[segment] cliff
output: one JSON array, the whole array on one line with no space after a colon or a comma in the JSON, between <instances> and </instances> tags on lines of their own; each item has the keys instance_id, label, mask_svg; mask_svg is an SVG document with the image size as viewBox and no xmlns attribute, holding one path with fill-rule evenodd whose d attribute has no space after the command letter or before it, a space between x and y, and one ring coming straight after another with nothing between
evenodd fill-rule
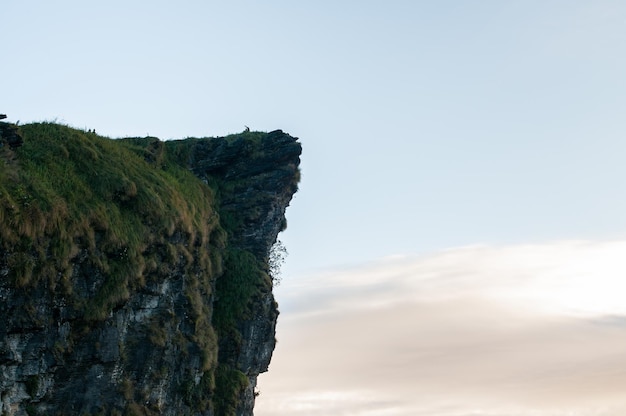
<instances>
[{"instance_id":1,"label":"cliff","mask_svg":"<svg viewBox=\"0 0 626 416\"><path fill-rule=\"evenodd\" d=\"M267 370L274 346L277 311L267 259L278 233L286 227L284 212L297 188L301 147L296 139L278 130L270 133L247 132L222 138L205 138L163 142L153 137L113 140L52 123L40 123L11 128L11 145L0 145L0 374L0 414L4 415L252 415L257 374Z\"/></svg>"}]
</instances>

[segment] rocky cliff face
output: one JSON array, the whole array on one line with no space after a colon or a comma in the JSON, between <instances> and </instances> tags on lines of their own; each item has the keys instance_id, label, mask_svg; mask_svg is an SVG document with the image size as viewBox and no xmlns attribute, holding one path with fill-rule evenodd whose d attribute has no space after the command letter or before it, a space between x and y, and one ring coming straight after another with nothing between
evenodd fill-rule
<instances>
[{"instance_id":1,"label":"rocky cliff face","mask_svg":"<svg viewBox=\"0 0 626 416\"><path fill-rule=\"evenodd\" d=\"M270 248L285 225L285 210L297 188L301 147L296 139L278 130L270 133L247 132L227 137L165 142L152 138L113 141L63 126L40 124L21 127L24 143L19 149L4 148L0 161L0 330L0 414L11 415L252 415L257 374L267 370L275 343L275 326L278 313L267 263ZM51 175L65 171L64 178Z\"/></svg>"}]
</instances>

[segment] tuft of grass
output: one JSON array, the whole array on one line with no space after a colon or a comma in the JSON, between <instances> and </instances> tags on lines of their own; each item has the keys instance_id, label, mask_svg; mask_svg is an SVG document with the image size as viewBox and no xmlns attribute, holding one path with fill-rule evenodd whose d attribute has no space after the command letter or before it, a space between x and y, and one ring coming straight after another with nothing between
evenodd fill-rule
<instances>
[{"instance_id":1,"label":"tuft of grass","mask_svg":"<svg viewBox=\"0 0 626 416\"><path fill-rule=\"evenodd\" d=\"M211 371L209 372L204 372L198 383L194 380L188 380L180 385L179 389L185 403L191 407L201 412L205 411L213 406L214 399L213 394L216 389L215 371ZM213 414L219 415L222 413L210 413Z\"/></svg>"},{"instance_id":2,"label":"tuft of grass","mask_svg":"<svg viewBox=\"0 0 626 416\"><path fill-rule=\"evenodd\" d=\"M249 381L245 374L236 369L224 364L220 364L216 371L216 389L214 402L215 410L215 414L226 416L235 416L239 400L240 395L248 386Z\"/></svg>"},{"instance_id":3,"label":"tuft of grass","mask_svg":"<svg viewBox=\"0 0 626 416\"><path fill-rule=\"evenodd\" d=\"M215 303L213 321L220 334L227 333L232 329L242 320L251 318L250 304L254 296L267 286L267 281L264 277L262 265L252 253L240 249L228 248L224 256L224 272L217 281L216 290L218 297Z\"/></svg>"}]
</instances>

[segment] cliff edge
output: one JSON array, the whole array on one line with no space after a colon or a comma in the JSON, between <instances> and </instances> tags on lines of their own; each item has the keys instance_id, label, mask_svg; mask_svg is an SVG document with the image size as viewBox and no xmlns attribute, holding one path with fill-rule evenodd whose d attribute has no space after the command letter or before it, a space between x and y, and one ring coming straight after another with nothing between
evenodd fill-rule
<instances>
[{"instance_id":1,"label":"cliff edge","mask_svg":"<svg viewBox=\"0 0 626 416\"><path fill-rule=\"evenodd\" d=\"M5 127L12 137L0 144L0 318L0 411L1 415L252 415L257 375L267 370L275 344L275 328L278 309L273 297L268 257L279 232L286 227L285 211L298 186L301 146L297 139L279 130L268 133L248 131L222 138L195 138L164 142L152 137L112 140L51 122Z\"/></svg>"}]
</instances>

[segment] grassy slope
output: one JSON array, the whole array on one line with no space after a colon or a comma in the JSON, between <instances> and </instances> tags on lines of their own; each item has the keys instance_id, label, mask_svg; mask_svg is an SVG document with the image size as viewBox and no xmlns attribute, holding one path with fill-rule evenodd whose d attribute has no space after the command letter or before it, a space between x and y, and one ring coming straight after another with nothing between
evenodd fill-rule
<instances>
[{"instance_id":1,"label":"grassy slope","mask_svg":"<svg viewBox=\"0 0 626 416\"><path fill-rule=\"evenodd\" d=\"M0 163L0 244L9 252L10 278L15 286L20 287L37 284L41 279L47 279L52 290L59 290L58 285L70 295L72 289L69 281L72 259L82 249L88 249L92 263L107 274L108 278L86 310L87 319L100 319L115 304L128 298L130 291L143 285L145 277L159 265L143 251L151 244L169 244L172 258L181 253L189 256L188 247L208 244L211 234L219 225L212 207L213 192L183 167L170 162L160 166L146 161L146 149L128 141L107 139L64 126L48 123L39 123L23 126L24 145L16 151L15 159L5 156ZM182 244L174 245L167 241L176 233L182 236Z\"/></svg>"}]
</instances>

